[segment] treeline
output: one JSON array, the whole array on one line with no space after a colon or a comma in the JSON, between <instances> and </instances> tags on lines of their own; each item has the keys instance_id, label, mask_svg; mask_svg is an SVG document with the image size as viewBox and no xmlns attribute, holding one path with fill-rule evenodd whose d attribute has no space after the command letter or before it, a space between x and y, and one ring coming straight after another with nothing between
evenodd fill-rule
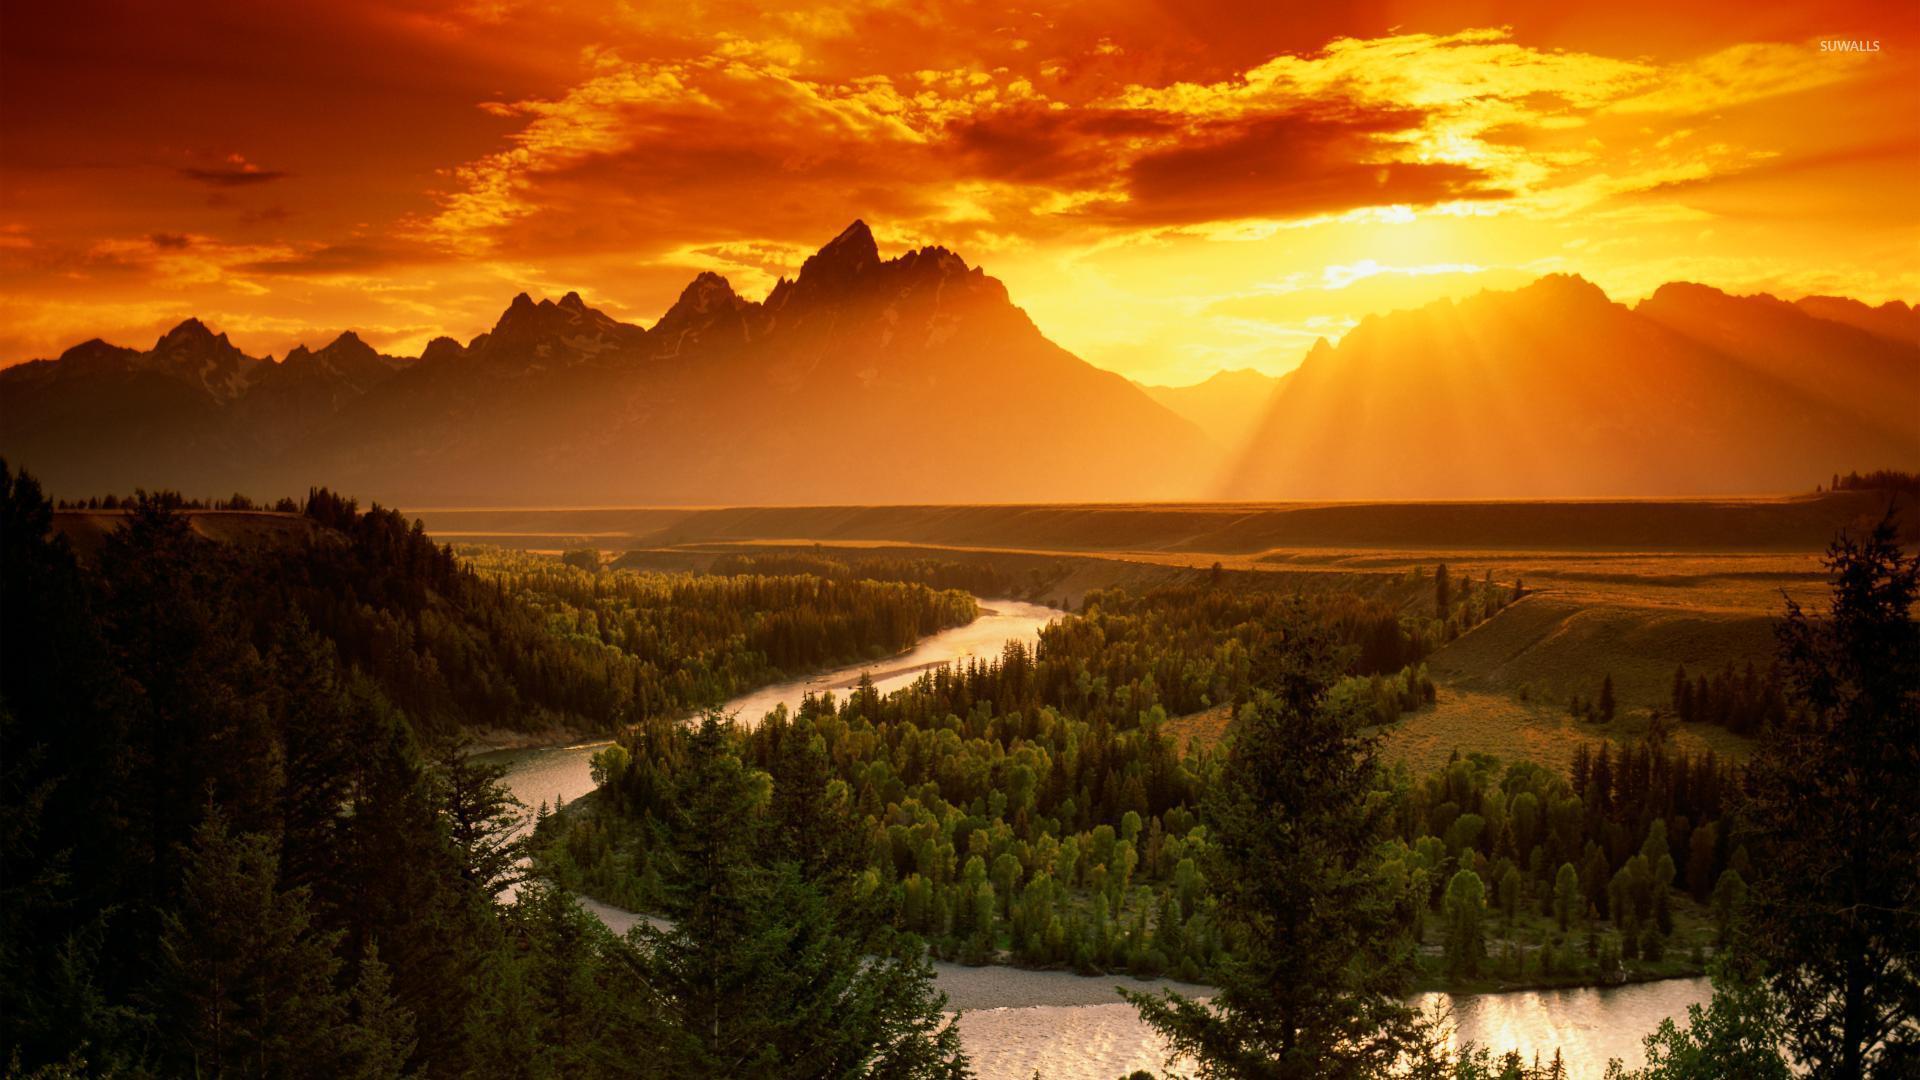
<instances>
[{"instance_id":1,"label":"treeline","mask_svg":"<svg viewBox=\"0 0 1920 1080\"><path fill-rule=\"evenodd\" d=\"M782 747L798 743L820 747L832 781L852 819L861 862L897 926L928 938L940 954L983 962L1004 950L1030 964L1072 963L1086 970L1147 965L1142 946L1153 883L1174 881L1185 861L1189 899L1198 897L1190 859L1203 843L1188 809L1195 777L1163 730L1164 715L1155 708L1130 730L1065 717L1050 707L1003 717L984 701L965 718L920 723L905 690L883 698L868 685L837 703L824 696L809 698L792 718L779 709L750 730L734 732L734 752L750 768L770 772ZM659 799L672 785L684 732L654 727L595 759L606 816L564 816L551 854L558 877L632 906L650 910L673 887L673 863L657 855L671 839ZM1211 944L1194 949L1198 966L1211 961Z\"/></svg>"},{"instance_id":2,"label":"treeline","mask_svg":"<svg viewBox=\"0 0 1920 1080\"><path fill-rule=\"evenodd\" d=\"M299 510L327 532L290 552L243 544L224 545L207 554L248 585L246 595L263 608L279 606L299 611L345 662L368 676L425 732L474 728L607 730L655 716L679 716L792 674L904 650L925 634L972 619L977 612L971 597L921 586L808 577L742 578L586 573L543 556L469 548L463 559L392 509L370 508L322 488L310 490ZM144 493L118 507L134 515L172 513L192 507L175 492Z\"/></svg>"},{"instance_id":3,"label":"treeline","mask_svg":"<svg viewBox=\"0 0 1920 1080\"><path fill-rule=\"evenodd\" d=\"M527 610L545 638L566 645L583 657L597 657L601 690L613 697L613 712L630 724L658 717L676 718L768 683L816 669L878 658L908 649L923 636L973 620L979 609L970 594L920 584L798 574L781 576L698 576L619 570L593 573L548 557L507 550L473 548L461 552L480 583Z\"/></svg>"},{"instance_id":4,"label":"treeline","mask_svg":"<svg viewBox=\"0 0 1920 1080\"><path fill-rule=\"evenodd\" d=\"M484 819L500 807L455 760L436 766L379 680L356 668L288 597L291 563L206 542L162 503L138 501L86 571L50 532L50 508L31 479L0 472L0 544L4 544L5 640L0 692L7 811L0 1029L17 1064L66 1063L95 1074L391 1076L419 1067L441 1076L484 1071L504 1040L536 1038L546 1017L479 984L480 972L528 973L520 943L538 929L492 912L502 870L484 848L456 843L451 822ZM387 559L362 539L313 552L341 571ZM388 575L389 586L452 572L448 560L416 576ZM383 515L361 515L364 533L380 530Z\"/></svg>"},{"instance_id":5,"label":"treeline","mask_svg":"<svg viewBox=\"0 0 1920 1080\"><path fill-rule=\"evenodd\" d=\"M1603 981L1623 975L1622 960L1660 960L1673 934L1676 897L1683 892L1702 905L1719 898L1714 918L1723 932L1751 872L1746 851L1734 842L1730 816L1739 778L1710 752L1694 756L1650 740L1617 751L1608 743L1580 747L1564 777L1532 763L1501 764L1481 754L1455 760L1445 769L1416 783L1398 780L1394 814L1400 839L1385 862L1395 880L1406 882L1409 926L1419 940L1430 918L1442 920L1448 975L1467 978L1494 973L1507 977L1583 975ZM1509 929L1527 911L1552 920L1525 949L1513 940L1504 956L1487 953L1488 916L1499 914ZM1573 931L1584 933L1584 948L1572 943Z\"/></svg>"},{"instance_id":6,"label":"treeline","mask_svg":"<svg viewBox=\"0 0 1920 1080\"><path fill-rule=\"evenodd\" d=\"M54 503L57 510L131 510L141 505L155 505L174 510L265 511L284 513L301 513L303 505L291 497L284 497L271 503L257 501L244 494L237 493L227 498L188 498L176 491L162 490L150 493L143 491L127 496L109 495L70 500L62 499Z\"/></svg>"},{"instance_id":7,"label":"treeline","mask_svg":"<svg viewBox=\"0 0 1920 1080\"><path fill-rule=\"evenodd\" d=\"M1750 735L1781 726L1787 717L1788 701L1778 669L1773 664L1761 671L1750 661L1738 672L1730 662L1718 673L1710 676L1703 674L1689 678L1684 665L1677 667L1670 696L1671 713L1683 722L1713 724L1740 734Z\"/></svg>"},{"instance_id":8,"label":"treeline","mask_svg":"<svg viewBox=\"0 0 1920 1080\"><path fill-rule=\"evenodd\" d=\"M1469 574L1455 574L1445 562L1435 565L1433 580L1433 620L1424 633L1436 646L1450 642L1527 593L1524 584L1517 581L1510 587L1494 582L1492 569L1488 568L1478 582ZM1410 582L1419 583L1423 578L1422 568L1415 566L1409 573Z\"/></svg>"},{"instance_id":9,"label":"treeline","mask_svg":"<svg viewBox=\"0 0 1920 1080\"><path fill-rule=\"evenodd\" d=\"M964 716L980 701L990 701L998 714L1029 713L1046 704L1073 716L1126 728L1156 705L1170 715L1183 715L1228 702L1245 693L1255 674L1257 653L1276 645L1275 629L1299 607L1304 618L1327 628L1346 649L1346 673L1364 676L1394 674L1422 659L1430 647L1420 620L1404 618L1389 604L1343 592L1316 593L1305 597L1195 585L1132 593L1120 588L1088 593L1077 617L1058 620L1042 630L1035 652L1006 655L1001 662L940 671L916 686L910 709Z\"/></svg>"},{"instance_id":10,"label":"treeline","mask_svg":"<svg viewBox=\"0 0 1920 1080\"><path fill-rule=\"evenodd\" d=\"M1911 496L1920 497L1920 474L1906 471L1889 469L1878 469L1862 474L1854 470L1843 476L1837 473L1832 476L1829 491L1888 491L1905 493Z\"/></svg>"},{"instance_id":11,"label":"treeline","mask_svg":"<svg viewBox=\"0 0 1920 1080\"><path fill-rule=\"evenodd\" d=\"M1012 576L990 564L952 560L914 559L886 556L855 557L805 553L781 553L773 554L727 554L715 560L707 572L727 576L787 576L806 575L834 581L865 580L917 583L936 590L959 590L981 597L1009 596L1015 586Z\"/></svg>"}]
</instances>

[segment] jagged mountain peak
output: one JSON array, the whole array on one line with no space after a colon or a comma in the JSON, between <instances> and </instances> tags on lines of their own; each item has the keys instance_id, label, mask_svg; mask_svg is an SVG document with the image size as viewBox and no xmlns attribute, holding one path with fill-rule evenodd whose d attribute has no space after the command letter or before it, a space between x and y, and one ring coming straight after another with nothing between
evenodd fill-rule
<instances>
[{"instance_id":1,"label":"jagged mountain peak","mask_svg":"<svg viewBox=\"0 0 1920 1080\"><path fill-rule=\"evenodd\" d=\"M58 359L62 364L88 364L109 359L123 362L136 358L139 354L137 350L111 344L96 336L64 351Z\"/></svg>"},{"instance_id":2,"label":"jagged mountain peak","mask_svg":"<svg viewBox=\"0 0 1920 1080\"><path fill-rule=\"evenodd\" d=\"M1853 298L1828 296L1809 296L1796 301L1795 306L1817 318L1852 326L1884 339L1904 345L1920 345L1920 308L1899 300L1891 300L1875 307Z\"/></svg>"},{"instance_id":3,"label":"jagged mountain peak","mask_svg":"<svg viewBox=\"0 0 1920 1080\"><path fill-rule=\"evenodd\" d=\"M680 355L692 342L716 337L716 330L731 340L745 341L753 336L747 317L760 306L739 297L725 277L711 271L702 271L688 284L676 301L649 332L657 342L655 353L665 356Z\"/></svg>"},{"instance_id":4,"label":"jagged mountain peak","mask_svg":"<svg viewBox=\"0 0 1920 1080\"><path fill-rule=\"evenodd\" d=\"M586 305L577 292L569 292L559 303L547 298L536 303L525 291L516 295L490 331L475 338L466 349L470 354L525 371L568 365L588 357L625 350L640 343L646 332L639 327L622 322Z\"/></svg>"},{"instance_id":5,"label":"jagged mountain peak","mask_svg":"<svg viewBox=\"0 0 1920 1080\"><path fill-rule=\"evenodd\" d=\"M821 249L821 253L840 252L859 254L869 258L877 258L877 245L870 229L862 219L856 219Z\"/></svg>"},{"instance_id":6,"label":"jagged mountain peak","mask_svg":"<svg viewBox=\"0 0 1920 1080\"><path fill-rule=\"evenodd\" d=\"M1553 273L1542 276L1518 289L1506 293L1486 292L1478 295L1483 298L1503 295L1518 299L1542 300L1570 304L1609 306L1613 302L1601 287L1579 274L1567 273Z\"/></svg>"},{"instance_id":7,"label":"jagged mountain peak","mask_svg":"<svg viewBox=\"0 0 1920 1080\"><path fill-rule=\"evenodd\" d=\"M424 349L419 359L420 363L425 364L458 359L466 354L467 348L454 338L443 335L432 339Z\"/></svg>"},{"instance_id":8,"label":"jagged mountain peak","mask_svg":"<svg viewBox=\"0 0 1920 1080\"><path fill-rule=\"evenodd\" d=\"M877 245L871 232L863 221L857 220L803 263L796 285L803 290L832 287L850 281L880 263Z\"/></svg>"},{"instance_id":9,"label":"jagged mountain peak","mask_svg":"<svg viewBox=\"0 0 1920 1080\"><path fill-rule=\"evenodd\" d=\"M155 346L155 350L175 348L198 343L225 342L227 336L223 333L217 336L197 317L189 317L166 332L157 340Z\"/></svg>"},{"instance_id":10,"label":"jagged mountain peak","mask_svg":"<svg viewBox=\"0 0 1920 1080\"><path fill-rule=\"evenodd\" d=\"M702 271L687 285L669 312L687 309L704 312L737 299L737 295L726 277L712 271Z\"/></svg>"},{"instance_id":11,"label":"jagged mountain peak","mask_svg":"<svg viewBox=\"0 0 1920 1080\"><path fill-rule=\"evenodd\" d=\"M163 371L200 386L217 400L228 401L240 395L265 362L242 352L232 344L224 332L215 335L199 318L188 318L163 335L141 361L145 366Z\"/></svg>"}]
</instances>

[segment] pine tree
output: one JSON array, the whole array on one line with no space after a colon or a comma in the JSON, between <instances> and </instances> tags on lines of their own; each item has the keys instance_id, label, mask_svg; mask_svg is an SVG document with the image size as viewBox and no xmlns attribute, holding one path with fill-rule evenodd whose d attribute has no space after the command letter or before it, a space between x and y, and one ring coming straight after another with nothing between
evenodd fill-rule
<instances>
[{"instance_id":1,"label":"pine tree","mask_svg":"<svg viewBox=\"0 0 1920 1080\"><path fill-rule=\"evenodd\" d=\"M279 891L277 857L266 837L230 834L223 814L216 809L206 814L185 857L181 908L164 916L160 948L163 966L151 996L163 1016L167 1060L181 1074L326 1077L336 1075L344 1065L342 1049L353 1037L346 1002L333 985L340 962L334 952L337 936L316 931L311 925L304 890Z\"/></svg>"},{"instance_id":2,"label":"pine tree","mask_svg":"<svg viewBox=\"0 0 1920 1080\"><path fill-rule=\"evenodd\" d=\"M1405 1053L1425 1045L1425 1031L1401 997L1409 982L1410 946L1398 932L1392 899L1383 893L1377 865L1384 818L1369 796L1376 771L1374 743L1322 703L1336 667L1326 638L1282 625L1269 634L1265 655L1256 658L1263 685L1234 717L1220 777L1203 805L1211 836L1207 874L1216 895L1217 916L1235 942L1231 956L1215 968L1218 991L1206 1004L1170 992L1156 996L1121 990L1175 1051L1198 1060L1207 1076L1356 1077L1378 1075Z\"/></svg>"},{"instance_id":3,"label":"pine tree","mask_svg":"<svg viewBox=\"0 0 1920 1080\"><path fill-rule=\"evenodd\" d=\"M1463 869L1456 872L1449 882L1445 894L1445 912L1447 919L1445 950L1449 973L1455 977L1471 977L1477 975L1485 955L1483 924L1485 909L1485 885L1481 878L1471 870Z\"/></svg>"},{"instance_id":4,"label":"pine tree","mask_svg":"<svg viewBox=\"0 0 1920 1080\"><path fill-rule=\"evenodd\" d=\"M1553 897L1553 913L1560 930L1568 931L1571 919L1584 908L1584 898L1581 892L1579 875L1571 863L1563 863L1556 875Z\"/></svg>"},{"instance_id":5,"label":"pine tree","mask_svg":"<svg viewBox=\"0 0 1920 1080\"><path fill-rule=\"evenodd\" d=\"M1832 592L1828 618L1814 621L1791 599L1779 631L1780 657L1798 707L1768 737L1746 773L1748 834L1763 872L1752 883L1750 947L1785 1006L1792 1050L1819 1075L1855 1080L1920 1054L1920 966L1920 920L1912 915L1920 889L1920 629L1911 612L1920 583L1920 556L1905 555L1890 515L1862 539L1843 534L1827 550Z\"/></svg>"},{"instance_id":6,"label":"pine tree","mask_svg":"<svg viewBox=\"0 0 1920 1080\"><path fill-rule=\"evenodd\" d=\"M370 945L360 964L360 973L350 994L351 1019L343 1035L341 1076L355 1080L383 1080L404 1075L406 1065L416 1046L413 1017L392 998L390 973L379 957L377 947Z\"/></svg>"},{"instance_id":7,"label":"pine tree","mask_svg":"<svg viewBox=\"0 0 1920 1080\"><path fill-rule=\"evenodd\" d=\"M473 760L461 743L447 738L434 747L433 776L435 794L457 857L461 877L490 900L519 882L523 876L519 866L523 845L518 836L527 825L526 807L499 783L505 767Z\"/></svg>"},{"instance_id":8,"label":"pine tree","mask_svg":"<svg viewBox=\"0 0 1920 1080\"><path fill-rule=\"evenodd\" d=\"M933 989L932 969L916 941L897 936L803 878L798 861L778 857L767 815L773 799L770 777L746 767L734 751L732 726L709 714L687 738L666 838L673 870L667 892L673 925L636 928L640 965L660 1010L648 1020L655 1064L667 1074L689 1076L782 1075L796 1077L959 1077L968 1073L955 1027L941 1016L946 998Z\"/></svg>"}]
</instances>

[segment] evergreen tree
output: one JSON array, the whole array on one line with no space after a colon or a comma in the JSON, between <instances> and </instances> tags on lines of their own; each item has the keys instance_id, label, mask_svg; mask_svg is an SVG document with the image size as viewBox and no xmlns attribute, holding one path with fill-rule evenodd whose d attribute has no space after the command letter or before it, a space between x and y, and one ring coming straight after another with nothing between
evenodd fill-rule
<instances>
[{"instance_id":1,"label":"evergreen tree","mask_svg":"<svg viewBox=\"0 0 1920 1080\"><path fill-rule=\"evenodd\" d=\"M390 973L379 957L377 947L369 946L350 996L351 1020L343 1036L341 1076L356 1080L382 1080L403 1075L416 1046L413 1017L392 998Z\"/></svg>"},{"instance_id":2,"label":"evergreen tree","mask_svg":"<svg viewBox=\"0 0 1920 1080\"><path fill-rule=\"evenodd\" d=\"M1218 916L1231 938L1230 954L1214 971L1219 990L1206 1004L1169 992L1159 997L1121 990L1176 1052L1194 1058L1206 1077L1356 1077L1380 1075L1424 1043L1426 1032L1401 997L1408 985L1410 952L1378 874L1378 845L1384 823L1378 804L1368 798L1376 774L1375 745L1348 719L1322 706L1335 664L1328 640L1284 625L1272 632L1259 663L1263 687L1239 710L1230 729L1227 756L1203 811L1213 836L1207 878L1214 884Z\"/></svg>"},{"instance_id":3,"label":"evergreen tree","mask_svg":"<svg viewBox=\"0 0 1920 1080\"><path fill-rule=\"evenodd\" d=\"M231 835L220 810L205 815L186 858L181 908L164 916L160 948L163 965L151 995L166 1043L161 1056L179 1075L332 1077L349 1068L343 1050L360 1043L363 1033L354 1029L345 999L333 986L340 962L333 950L338 935L318 932L311 925L304 890L279 891L277 857L266 837ZM394 1030L405 1022L393 1020L391 1002L380 1002L380 1026Z\"/></svg>"},{"instance_id":4,"label":"evergreen tree","mask_svg":"<svg viewBox=\"0 0 1920 1080\"><path fill-rule=\"evenodd\" d=\"M460 743L446 738L435 749L433 779L438 802L464 879L490 900L523 879L519 866L523 845L517 836L526 824L525 807L500 784L505 767L475 761Z\"/></svg>"},{"instance_id":5,"label":"evergreen tree","mask_svg":"<svg viewBox=\"0 0 1920 1080\"><path fill-rule=\"evenodd\" d=\"M946 998L933 989L932 972L917 941L866 925L802 875L797 861L767 858L777 852L767 818L773 788L769 776L746 767L733 750L731 727L710 714L688 737L667 837L673 866L668 892L671 927L643 925L636 932L644 978L660 1007L650 1030L662 1071L678 1076L778 1075L796 1077L957 1077L969 1074L954 1026L941 1017Z\"/></svg>"},{"instance_id":6,"label":"evergreen tree","mask_svg":"<svg viewBox=\"0 0 1920 1080\"><path fill-rule=\"evenodd\" d=\"M1584 897L1580 888L1580 876L1571 863L1563 863L1556 875L1553 897L1553 913L1559 928L1563 932L1569 929L1570 921L1584 909Z\"/></svg>"},{"instance_id":7,"label":"evergreen tree","mask_svg":"<svg viewBox=\"0 0 1920 1080\"><path fill-rule=\"evenodd\" d=\"M1479 876L1471 870L1463 869L1456 872L1448 884L1445 895L1445 913L1447 918L1445 952L1449 973L1455 977L1471 977L1477 975L1485 955L1483 924L1485 909L1485 886Z\"/></svg>"},{"instance_id":8,"label":"evergreen tree","mask_svg":"<svg viewBox=\"0 0 1920 1080\"><path fill-rule=\"evenodd\" d=\"M1779 630L1780 658L1798 708L1768 736L1748 771L1745 821L1761 872L1753 881L1747 946L1783 1003L1793 1055L1816 1075L1852 1079L1910 1069L1920 1056L1920 866L1920 626L1912 618L1920 558L1904 555L1890 516L1861 539L1843 534L1828 548L1832 593L1827 618L1812 619L1792 600Z\"/></svg>"}]
</instances>

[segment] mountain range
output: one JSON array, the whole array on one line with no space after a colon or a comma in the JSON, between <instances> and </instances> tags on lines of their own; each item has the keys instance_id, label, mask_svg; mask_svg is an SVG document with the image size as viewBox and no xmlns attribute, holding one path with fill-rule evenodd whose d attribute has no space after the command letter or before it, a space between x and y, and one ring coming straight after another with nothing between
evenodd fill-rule
<instances>
[{"instance_id":1,"label":"mountain range","mask_svg":"<svg viewBox=\"0 0 1920 1080\"><path fill-rule=\"evenodd\" d=\"M1084 362L1046 338L995 279L940 246L883 259L868 227L857 221L756 302L713 273L700 273L651 328L621 322L569 293L557 301L516 296L490 330L464 343L438 337L416 359L383 355L349 331L320 349L297 348L280 361L250 357L197 320L184 321L144 352L89 340L58 357L0 369L0 452L66 496L168 486L195 494L296 492L317 483L403 504L748 504L1117 501L1204 498L1411 498L1693 494L1801 490L1832 471L1920 463L1920 312L1820 296L1792 303L1676 283L1629 309L1578 277L1550 276L1522 289L1367 318L1336 346L1321 341L1288 377L1226 371L1195 387L1143 387Z\"/></svg>"},{"instance_id":2,"label":"mountain range","mask_svg":"<svg viewBox=\"0 0 1920 1080\"><path fill-rule=\"evenodd\" d=\"M1632 308L1612 301L1596 286L1576 276L1550 275L1521 288L1364 319L1335 346L1319 341L1272 399L1222 490L1242 498L1383 499L1705 495L1804 491L1821 477L1869 461L1907 469L1920 462L1920 336L1905 333L1906 306L1861 310L1879 315L1836 322L1826 300L1793 305L1766 295L1739 297L1696 284L1667 284Z\"/></svg>"}]
</instances>

